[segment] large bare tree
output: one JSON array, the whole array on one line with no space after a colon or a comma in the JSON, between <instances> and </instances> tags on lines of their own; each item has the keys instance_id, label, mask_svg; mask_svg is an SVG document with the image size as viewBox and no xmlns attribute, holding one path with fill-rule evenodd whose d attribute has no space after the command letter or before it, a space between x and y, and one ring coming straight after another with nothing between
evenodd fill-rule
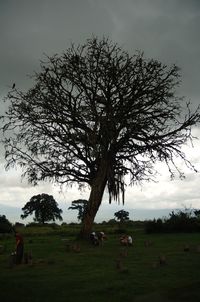
<instances>
[{"instance_id":1,"label":"large bare tree","mask_svg":"<svg viewBox=\"0 0 200 302\"><path fill-rule=\"evenodd\" d=\"M49 180L64 184L77 183L81 186L85 184L91 188L86 215L85 213L81 235L86 238L91 229L95 216L101 204L104 191L107 186L110 199L124 201L125 183L125 176L130 174L130 184L152 179L154 172L154 164L158 161L165 162L172 176L177 171L181 177L183 173L176 164L176 157L181 158L189 167L194 168L181 149L182 145L192 138L191 129L200 119L198 109L191 113L188 103L184 108L183 98L177 96L176 89L180 80L178 67L174 65L169 67L156 60L146 59L142 53L138 52L131 56L116 44L106 38L100 39L93 37L84 44L77 46L72 46L59 56L46 57L45 61L41 62L41 71L33 75L34 84L32 88L24 92L14 87L8 94L9 107L4 117L4 135L5 155L8 167L18 164L23 168L23 176L27 177L29 182L36 184L40 181Z\"/></svg>"}]
</instances>

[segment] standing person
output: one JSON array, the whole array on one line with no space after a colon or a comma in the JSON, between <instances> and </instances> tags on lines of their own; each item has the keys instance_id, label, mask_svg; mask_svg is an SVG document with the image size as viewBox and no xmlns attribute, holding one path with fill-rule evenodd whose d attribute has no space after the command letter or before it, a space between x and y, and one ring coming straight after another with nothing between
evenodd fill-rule
<instances>
[{"instance_id":1,"label":"standing person","mask_svg":"<svg viewBox=\"0 0 200 302\"><path fill-rule=\"evenodd\" d=\"M15 232L16 244L16 264L21 264L23 258L24 248L24 243L22 235L17 232Z\"/></svg>"}]
</instances>

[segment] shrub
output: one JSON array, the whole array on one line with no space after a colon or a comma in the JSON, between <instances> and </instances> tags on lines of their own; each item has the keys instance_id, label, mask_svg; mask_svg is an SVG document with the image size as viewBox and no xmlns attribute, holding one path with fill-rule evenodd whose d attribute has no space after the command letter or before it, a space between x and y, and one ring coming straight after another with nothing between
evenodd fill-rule
<instances>
[{"instance_id":1,"label":"shrub","mask_svg":"<svg viewBox=\"0 0 200 302\"><path fill-rule=\"evenodd\" d=\"M45 224L35 222L31 222L27 224L26 227L43 227L47 225Z\"/></svg>"},{"instance_id":2,"label":"shrub","mask_svg":"<svg viewBox=\"0 0 200 302\"><path fill-rule=\"evenodd\" d=\"M153 219L155 220L150 220L145 222L145 229L146 233L160 233L164 231L164 224L162 220L160 219Z\"/></svg>"},{"instance_id":3,"label":"shrub","mask_svg":"<svg viewBox=\"0 0 200 302\"><path fill-rule=\"evenodd\" d=\"M150 233L173 232L199 232L200 230L200 221L198 215L196 215L197 211L192 211L192 210L188 209L184 209L184 211L180 210L176 213L173 211L169 214L169 218L163 219L165 220L159 219L155 219L152 221L147 221L145 224L145 229L146 233Z\"/></svg>"},{"instance_id":4,"label":"shrub","mask_svg":"<svg viewBox=\"0 0 200 302\"><path fill-rule=\"evenodd\" d=\"M127 232L128 231L124 228L119 228L115 230L114 233L117 234L126 234Z\"/></svg>"},{"instance_id":5,"label":"shrub","mask_svg":"<svg viewBox=\"0 0 200 302\"><path fill-rule=\"evenodd\" d=\"M11 233L13 229L12 226L12 225L8 220L5 215L0 215L0 233Z\"/></svg>"},{"instance_id":6,"label":"shrub","mask_svg":"<svg viewBox=\"0 0 200 302\"><path fill-rule=\"evenodd\" d=\"M14 227L18 228L19 227L25 227L25 224L19 222L15 222Z\"/></svg>"}]
</instances>

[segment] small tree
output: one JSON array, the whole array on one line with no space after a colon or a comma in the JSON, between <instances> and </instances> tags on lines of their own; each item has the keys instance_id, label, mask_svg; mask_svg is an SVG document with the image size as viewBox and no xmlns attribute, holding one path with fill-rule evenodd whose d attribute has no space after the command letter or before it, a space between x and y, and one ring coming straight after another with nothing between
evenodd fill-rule
<instances>
[{"instance_id":1,"label":"small tree","mask_svg":"<svg viewBox=\"0 0 200 302\"><path fill-rule=\"evenodd\" d=\"M12 225L6 217L5 215L0 215L0 233L8 233L12 232L13 228Z\"/></svg>"},{"instance_id":2,"label":"small tree","mask_svg":"<svg viewBox=\"0 0 200 302\"><path fill-rule=\"evenodd\" d=\"M114 215L119 222L122 223L123 223L129 220L129 212L128 212L124 210L120 210L120 211L114 213Z\"/></svg>"},{"instance_id":3,"label":"small tree","mask_svg":"<svg viewBox=\"0 0 200 302\"><path fill-rule=\"evenodd\" d=\"M24 219L30 215L35 214L34 221L44 224L45 222L53 220L54 221L57 219L61 221L62 219L61 215L62 211L62 210L58 208L58 203L54 200L53 196L43 193L43 194L36 195L31 198L22 209L23 213L24 212L21 216L22 219Z\"/></svg>"},{"instance_id":4,"label":"small tree","mask_svg":"<svg viewBox=\"0 0 200 302\"><path fill-rule=\"evenodd\" d=\"M80 199L72 201L72 205L67 209L78 210L78 215L77 217L79 221L83 222L84 216L85 215L88 203L88 201L83 199Z\"/></svg>"}]
</instances>

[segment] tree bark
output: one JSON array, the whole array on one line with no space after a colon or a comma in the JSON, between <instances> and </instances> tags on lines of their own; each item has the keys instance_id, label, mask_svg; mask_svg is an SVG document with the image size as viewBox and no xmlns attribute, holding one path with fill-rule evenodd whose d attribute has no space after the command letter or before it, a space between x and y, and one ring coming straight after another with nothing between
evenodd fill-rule
<instances>
[{"instance_id":1,"label":"tree bark","mask_svg":"<svg viewBox=\"0 0 200 302\"><path fill-rule=\"evenodd\" d=\"M80 238L85 239L89 239L89 236L92 230L94 220L97 213L100 205L101 205L103 195L107 181L107 172L108 164L109 163L104 160L102 160L101 164L98 169L97 174L92 183L91 187L91 191L85 216L84 215L83 224L80 233Z\"/></svg>"}]
</instances>

